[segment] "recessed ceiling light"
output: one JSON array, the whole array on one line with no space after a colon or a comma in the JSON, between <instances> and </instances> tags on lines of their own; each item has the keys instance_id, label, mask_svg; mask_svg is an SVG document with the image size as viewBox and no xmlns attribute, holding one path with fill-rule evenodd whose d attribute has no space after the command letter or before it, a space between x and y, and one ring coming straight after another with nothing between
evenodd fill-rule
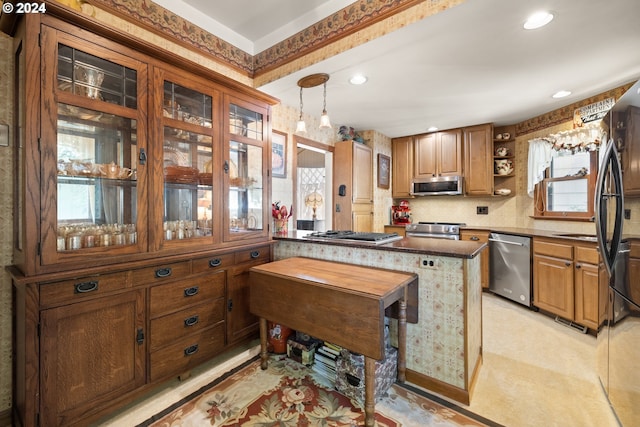
<instances>
[{"instance_id":1,"label":"recessed ceiling light","mask_svg":"<svg viewBox=\"0 0 640 427\"><path fill-rule=\"evenodd\" d=\"M434 126L432 126L428 128L427 131L429 132L433 132L438 130L438 128Z\"/></svg>"},{"instance_id":2,"label":"recessed ceiling light","mask_svg":"<svg viewBox=\"0 0 640 427\"><path fill-rule=\"evenodd\" d=\"M528 17L524 24L524 29L536 29L542 27L546 25L553 20L554 16L553 14L547 11L541 11L535 13Z\"/></svg>"},{"instance_id":3,"label":"recessed ceiling light","mask_svg":"<svg viewBox=\"0 0 640 427\"><path fill-rule=\"evenodd\" d=\"M356 85L361 85L365 83L368 80L367 77L361 74L357 74L353 76L349 79L349 81L350 83Z\"/></svg>"},{"instance_id":4,"label":"recessed ceiling light","mask_svg":"<svg viewBox=\"0 0 640 427\"><path fill-rule=\"evenodd\" d=\"M561 90L552 95L553 98L563 98L568 96L572 93L569 91L565 90Z\"/></svg>"}]
</instances>

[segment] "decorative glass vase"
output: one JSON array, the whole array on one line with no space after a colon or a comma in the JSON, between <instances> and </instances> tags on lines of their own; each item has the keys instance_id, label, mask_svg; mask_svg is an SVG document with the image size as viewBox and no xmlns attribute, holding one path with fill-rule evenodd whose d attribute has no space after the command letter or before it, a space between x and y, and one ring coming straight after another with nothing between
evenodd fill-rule
<instances>
[{"instance_id":1,"label":"decorative glass vase","mask_svg":"<svg viewBox=\"0 0 640 427\"><path fill-rule=\"evenodd\" d=\"M288 218L284 219L280 219L274 218L274 222L273 233L279 235L287 234L288 232Z\"/></svg>"}]
</instances>

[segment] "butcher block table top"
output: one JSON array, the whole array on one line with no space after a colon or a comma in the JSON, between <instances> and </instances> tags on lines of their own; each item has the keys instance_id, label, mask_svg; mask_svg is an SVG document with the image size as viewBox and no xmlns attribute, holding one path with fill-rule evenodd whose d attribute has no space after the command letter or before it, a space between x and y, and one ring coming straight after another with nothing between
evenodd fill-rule
<instances>
[{"instance_id":1,"label":"butcher block table top","mask_svg":"<svg viewBox=\"0 0 640 427\"><path fill-rule=\"evenodd\" d=\"M365 356L365 426L370 427L374 425L374 409L375 361L383 359L385 354L384 324L385 310L397 302L398 332L398 381L405 381L407 304L412 288L416 293L414 302L417 306L417 284L418 278L416 274L300 257L292 257L250 268L250 311L260 317L260 327L262 368L266 369L268 365L267 340L267 319L287 326L293 329L336 344Z\"/></svg>"}]
</instances>

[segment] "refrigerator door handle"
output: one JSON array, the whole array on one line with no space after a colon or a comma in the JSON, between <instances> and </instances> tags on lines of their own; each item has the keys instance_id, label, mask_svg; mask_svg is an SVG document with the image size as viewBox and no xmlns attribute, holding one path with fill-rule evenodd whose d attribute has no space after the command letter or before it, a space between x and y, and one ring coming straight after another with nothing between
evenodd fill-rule
<instances>
[{"instance_id":1,"label":"refrigerator door handle","mask_svg":"<svg viewBox=\"0 0 640 427\"><path fill-rule=\"evenodd\" d=\"M613 271L614 265L622 238L622 231L624 203L622 181L622 171L617 150L613 139L609 139L597 179L595 201L596 230L598 239L598 246L604 261L605 266L610 277ZM608 241L607 231L609 199L615 197L615 211L613 235L610 241Z\"/></svg>"}]
</instances>

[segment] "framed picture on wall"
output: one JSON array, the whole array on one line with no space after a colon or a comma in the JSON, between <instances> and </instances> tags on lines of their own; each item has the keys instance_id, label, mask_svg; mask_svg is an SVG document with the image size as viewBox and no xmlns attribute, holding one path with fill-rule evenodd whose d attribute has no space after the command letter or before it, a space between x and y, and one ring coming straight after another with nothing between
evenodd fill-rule
<instances>
[{"instance_id":1,"label":"framed picture on wall","mask_svg":"<svg viewBox=\"0 0 640 427\"><path fill-rule=\"evenodd\" d=\"M282 178L286 178L286 157L287 137L286 133L274 130L272 132L272 177Z\"/></svg>"},{"instance_id":2,"label":"framed picture on wall","mask_svg":"<svg viewBox=\"0 0 640 427\"><path fill-rule=\"evenodd\" d=\"M378 182L378 188L389 189L390 185L390 157L382 154L378 154L377 172Z\"/></svg>"}]
</instances>

